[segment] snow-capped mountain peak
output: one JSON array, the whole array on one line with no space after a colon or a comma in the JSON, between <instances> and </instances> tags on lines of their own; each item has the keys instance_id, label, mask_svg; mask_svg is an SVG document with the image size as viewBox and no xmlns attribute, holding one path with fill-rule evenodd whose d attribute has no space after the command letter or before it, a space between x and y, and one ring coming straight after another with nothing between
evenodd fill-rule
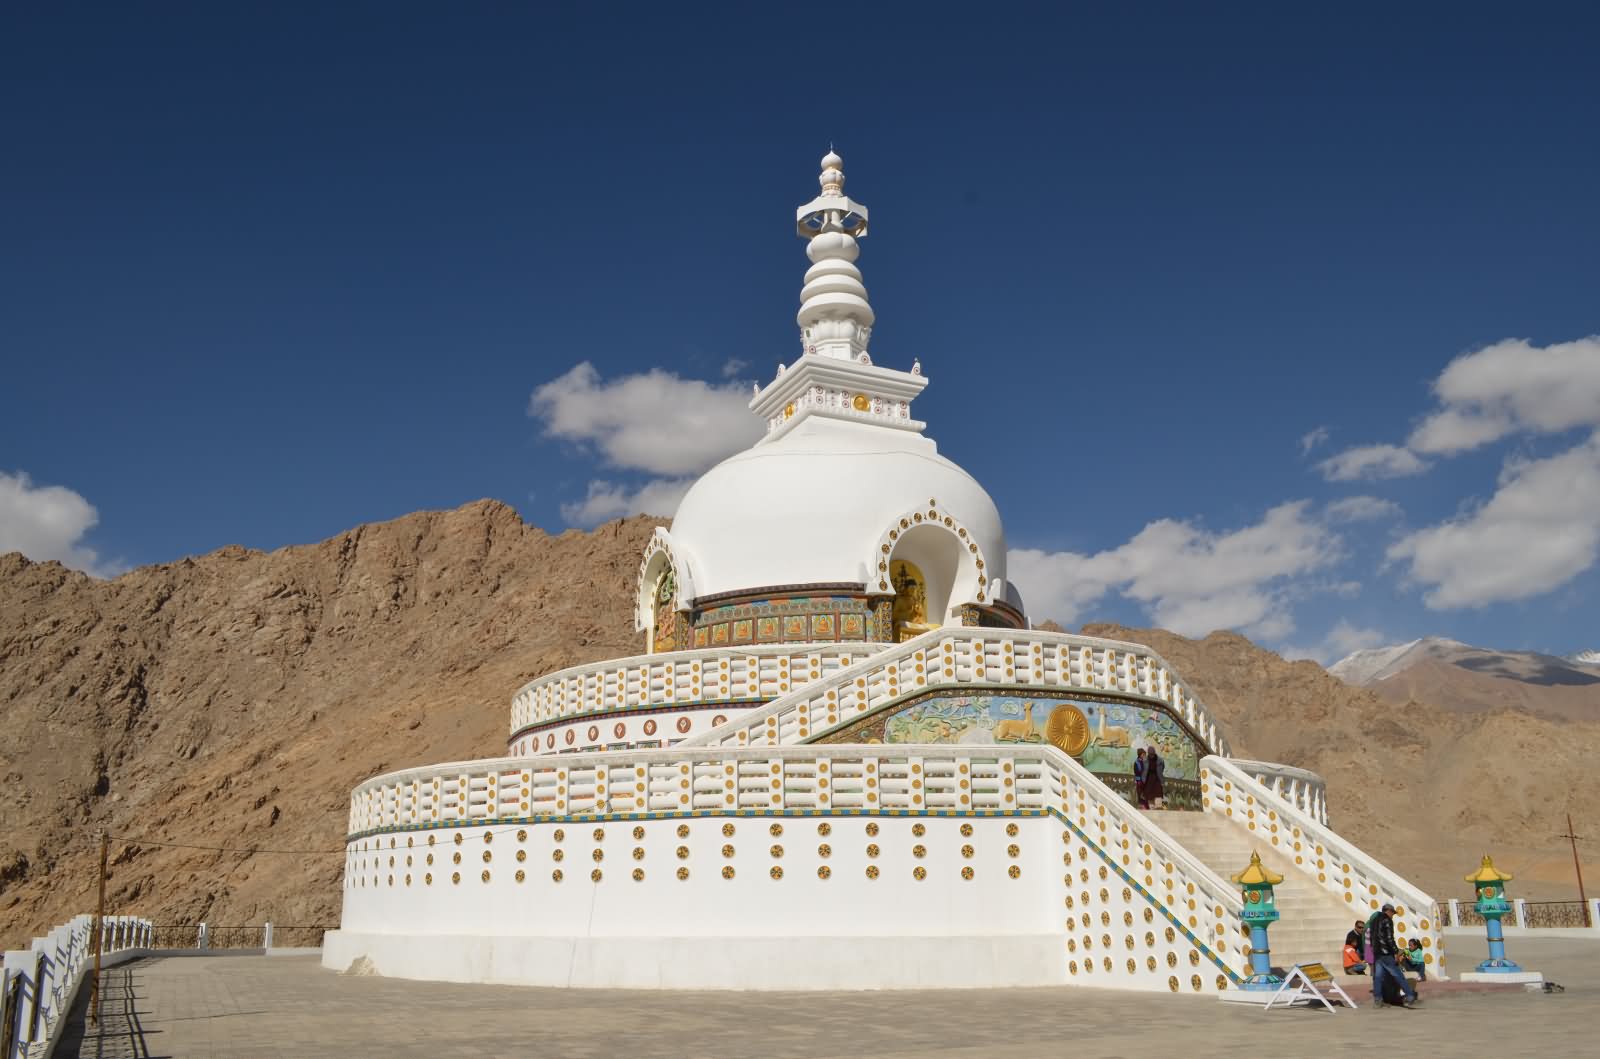
<instances>
[{"instance_id":1,"label":"snow-capped mountain peak","mask_svg":"<svg viewBox=\"0 0 1600 1059\"><path fill-rule=\"evenodd\" d=\"M1328 672L1349 684L1360 686L1368 684L1385 672L1400 668L1398 664L1409 653L1423 644L1424 639L1418 639L1406 643L1377 648L1358 650L1328 667Z\"/></svg>"},{"instance_id":2,"label":"snow-capped mountain peak","mask_svg":"<svg viewBox=\"0 0 1600 1059\"><path fill-rule=\"evenodd\" d=\"M1564 657L1533 651L1483 648L1442 637L1425 637L1408 643L1357 651L1327 668L1330 673L1350 685L1371 687L1425 665L1452 667L1484 678L1508 680L1523 686L1600 689L1600 650L1588 650ZM1451 694L1465 694L1458 686ZM1449 679L1435 674L1431 680Z\"/></svg>"}]
</instances>

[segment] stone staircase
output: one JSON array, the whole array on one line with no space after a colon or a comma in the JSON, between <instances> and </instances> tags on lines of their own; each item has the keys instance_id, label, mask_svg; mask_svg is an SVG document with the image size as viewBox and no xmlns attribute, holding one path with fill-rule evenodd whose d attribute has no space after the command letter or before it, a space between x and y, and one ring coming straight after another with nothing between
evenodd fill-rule
<instances>
[{"instance_id":1,"label":"stone staircase","mask_svg":"<svg viewBox=\"0 0 1600 1059\"><path fill-rule=\"evenodd\" d=\"M1259 853L1264 866L1285 878L1275 889L1276 902L1282 918L1270 928L1269 935L1273 967L1287 968L1297 963L1320 962L1336 975L1341 974L1343 939L1360 913L1301 873L1285 855L1242 826L1218 814L1198 812L1151 811L1148 816L1196 858L1226 880L1247 867L1252 852Z\"/></svg>"}]
</instances>

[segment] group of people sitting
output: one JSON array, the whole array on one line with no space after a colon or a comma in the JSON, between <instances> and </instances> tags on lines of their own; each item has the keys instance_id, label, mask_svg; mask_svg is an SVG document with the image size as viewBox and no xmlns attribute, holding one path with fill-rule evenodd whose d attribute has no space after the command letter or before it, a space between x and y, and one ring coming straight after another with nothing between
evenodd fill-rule
<instances>
[{"instance_id":1,"label":"group of people sitting","mask_svg":"<svg viewBox=\"0 0 1600 1059\"><path fill-rule=\"evenodd\" d=\"M1417 973L1419 981L1426 981L1426 960L1420 941L1413 937L1403 948L1395 936L1393 924L1394 905L1385 904L1365 922L1357 921L1345 937L1343 949L1343 965L1346 975L1372 975L1374 1005L1381 1007L1387 1002L1410 1007L1416 1003L1416 993L1404 974L1408 971Z\"/></svg>"}]
</instances>

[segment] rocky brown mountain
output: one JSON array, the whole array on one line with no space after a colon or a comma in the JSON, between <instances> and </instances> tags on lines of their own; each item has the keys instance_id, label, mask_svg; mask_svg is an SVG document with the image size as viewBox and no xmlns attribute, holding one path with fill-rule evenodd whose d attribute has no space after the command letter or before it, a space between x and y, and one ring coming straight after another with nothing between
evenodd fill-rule
<instances>
[{"instance_id":1,"label":"rocky brown mountain","mask_svg":"<svg viewBox=\"0 0 1600 1059\"><path fill-rule=\"evenodd\" d=\"M0 944L11 946L93 904L98 830L114 835L107 906L173 923L328 925L336 923L349 790L375 773L411 765L495 755L503 750L511 692L530 678L557 668L641 649L629 617L638 557L658 519L635 518L553 536L527 525L506 505L482 500L451 512L426 512L356 529L324 542L265 553L234 547L102 581L14 554L0 557L0 770ZM1600 741L1600 726L1497 711L1463 715L1419 704L1397 707L1336 681L1312 662L1289 663L1231 633L1191 641L1158 631L1091 625L1089 632L1149 643L1174 663L1228 728L1238 753L1311 767L1329 778L1335 824L1435 893L1456 893L1483 848L1528 879L1518 893L1567 896L1570 862L1554 837L1560 812L1596 820L1594 790L1580 780Z\"/></svg>"},{"instance_id":2,"label":"rocky brown mountain","mask_svg":"<svg viewBox=\"0 0 1600 1059\"><path fill-rule=\"evenodd\" d=\"M114 834L108 906L173 923L324 925L336 923L349 790L368 776L398 767L503 753L511 692L535 674L640 648L628 611L639 555L657 521L641 517L553 537L527 525L504 504L483 500L454 511L421 513L356 529L325 542L263 553L235 547L98 581L51 563L33 563L14 553L0 558L0 769L7 795L0 803L0 944L11 946L93 904L97 830ZM154 845L154 841L310 852L241 854Z\"/></svg>"}]
</instances>

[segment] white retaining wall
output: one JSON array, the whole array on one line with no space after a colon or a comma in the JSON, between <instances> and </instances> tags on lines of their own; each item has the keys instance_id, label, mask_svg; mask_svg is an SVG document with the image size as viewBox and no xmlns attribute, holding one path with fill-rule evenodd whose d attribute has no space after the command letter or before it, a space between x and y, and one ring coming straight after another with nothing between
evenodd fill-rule
<instances>
[{"instance_id":1,"label":"white retaining wall","mask_svg":"<svg viewBox=\"0 0 1600 1059\"><path fill-rule=\"evenodd\" d=\"M325 939L324 965L341 970L363 955L382 973L429 978L614 987L668 983L699 988L823 988L1072 983L1213 994L1236 985L1243 962L1238 893L1074 761L1050 746L985 747L975 755L942 746L702 748L579 756L551 791L582 806L530 814L520 808L521 782L508 799L466 802L478 819L409 822L411 811L394 792L432 785L430 770L407 770L358 788L346 869L342 928ZM485 761L438 769L471 793L512 768L565 770L565 762ZM947 943L942 969L919 966L937 943ZM487 810L515 798L517 812L492 818Z\"/></svg>"}]
</instances>

